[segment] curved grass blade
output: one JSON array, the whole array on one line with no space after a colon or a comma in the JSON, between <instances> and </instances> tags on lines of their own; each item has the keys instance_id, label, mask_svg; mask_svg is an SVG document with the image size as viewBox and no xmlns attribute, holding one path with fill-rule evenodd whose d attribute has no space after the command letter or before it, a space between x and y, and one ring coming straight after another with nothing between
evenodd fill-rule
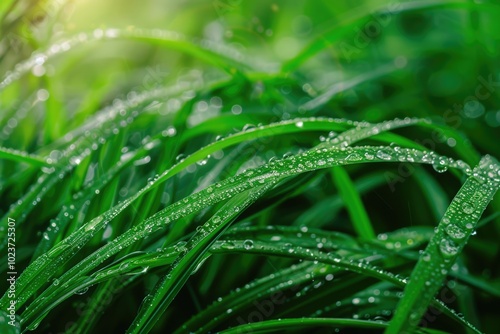
<instances>
[{"instance_id":1,"label":"curved grass blade","mask_svg":"<svg viewBox=\"0 0 500 334\"><path fill-rule=\"evenodd\" d=\"M333 181L337 188L350 216L355 230L360 237L367 239L375 239L376 235L362 201L353 184L348 174L343 167L338 166L334 166L331 170Z\"/></svg>"},{"instance_id":2,"label":"curved grass blade","mask_svg":"<svg viewBox=\"0 0 500 334\"><path fill-rule=\"evenodd\" d=\"M342 81L333 85L324 92L318 96L311 100L303 104L298 109L309 112L316 110L327 104L332 98L342 92L347 91L363 83L369 82L389 74L395 71L396 67L388 65L384 66L381 66L370 72L361 74L357 76L346 81Z\"/></svg>"},{"instance_id":3,"label":"curved grass blade","mask_svg":"<svg viewBox=\"0 0 500 334\"><path fill-rule=\"evenodd\" d=\"M46 161L43 157L40 157L36 155L21 151L3 147L0 147L0 159L12 160L13 161L25 163L35 166L52 167L52 165Z\"/></svg>"},{"instance_id":4,"label":"curved grass blade","mask_svg":"<svg viewBox=\"0 0 500 334\"><path fill-rule=\"evenodd\" d=\"M478 166L474 169L473 174L466 181L452 201L439 224L436 232L423 253L411 275L410 282L405 289L404 296L401 301L386 333L394 333L410 332L417 327L430 302L441 286L444 279L462 251L470 236L474 231L482 213L500 186L500 166L496 160L489 156L484 156Z\"/></svg>"},{"instance_id":5,"label":"curved grass blade","mask_svg":"<svg viewBox=\"0 0 500 334\"><path fill-rule=\"evenodd\" d=\"M19 79L23 75L32 70L34 66L43 64L51 58L62 53L66 52L79 45L93 41L117 39L123 38L136 40L165 45L173 49L178 50L219 67L231 74L234 68L241 70L251 68L251 65L244 62L252 63L245 56L234 49L206 40L196 43L188 39L180 33L157 29L144 29L134 28L125 30L113 28L107 29L97 29L92 32L87 33L83 32L75 36L52 45L45 51L35 53L27 60L16 65L15 70L8 72L0 83L0 91Z\"/></svg>"}]
</instances>

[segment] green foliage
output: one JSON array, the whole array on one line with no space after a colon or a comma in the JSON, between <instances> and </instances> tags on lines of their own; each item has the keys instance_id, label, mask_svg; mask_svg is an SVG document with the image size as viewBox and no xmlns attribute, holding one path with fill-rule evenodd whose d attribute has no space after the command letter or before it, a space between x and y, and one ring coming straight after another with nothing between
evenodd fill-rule
<instances>
[{"instance_id":1,"label":"green foliage","mask_svg":"<svg viewBox=\"0 0 500 334\"><path fill-rule=\"evenodd\" d=\"M1 267L7 278L15 276L15 284L2 280L0 332L73 333L115 332L140 333L267 333L274 332L479 333L495 331L500 293L498 269L500 223L496 193L500 185L499 143L499 47L495 42L500 7L492 1L362 1L354 9L349 1L246 2L236 1L153 2L25 0L0 3L0 229Z\"/></svg>"}]
</instances>

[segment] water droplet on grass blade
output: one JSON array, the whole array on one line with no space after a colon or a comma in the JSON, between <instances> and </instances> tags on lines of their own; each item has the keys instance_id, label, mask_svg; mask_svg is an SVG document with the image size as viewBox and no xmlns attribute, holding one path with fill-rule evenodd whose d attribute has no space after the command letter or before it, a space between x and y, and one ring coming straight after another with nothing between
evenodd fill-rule
<instances>
[{"instance_id":1,"label":"water droplet on grass blade","mask_svg":"<svg viewBox=\"0 0 500 334\"><path fill-rule=\"evenodd\" d=\"M253 241L251 240L245 240L243 244L245 249L248 250L252 249L254 245Z\"/></svg>"},{"instance_id":2,"label":"water droplet on grass blade","mask_svg":"<svg viewBox=\"0 0 500 334\"><path fill-rule=\"evenodd\" d=\"M453 241L449 239L446 238L440 241L439 248L440 250L442 255L446 258L450 258L454 256L458 253L459 248L457 244Z\"/></svg>"},{"instance_id":3,"label":"water droplet on grass blade","mask_svg":"<svg viewBox=\"0 0 500 334\"><path fill-rule=\"evenodd\" d=\"M443 173L447 171L448 169L448 167L444 165L442 165L439 163L434 163L432 166L435 171L439 173Z\"/></svg>"},{"instance_id":4,"label":"water droplet on grass blade","mask_svg":"<svg viewBox=\"0 0 500 334\"><path fill-rule=\"evenodd\" d=\"M208 160L209 159L203 159L196 162L196 164L200 166L203 166L207 164Z\"/></svg>"},{"instance_id":5,"label":"water droplet on grass blade","mask_svg":"<svg viewBox=\"0 0 500 334\"><path fill-rule=\"evenodd\" d=\"M462 205L462 211L467 214L470 214L474 212L475 208L475 206L470 202L464 202Z\"/></svg>"},{"instance_id":6,"label":"water droplet on grass blade","mask_svg":"<svg viewBox=\"0 0 500 334\"><path fill-rule=\"evenodd\" d=\"M391 160L392 156L387 153L381 150L379 150L376 152L376 156L380 159L385 160Z\"/></svg>"},{"instance_id":7,"label":"water droplet on grass blade","mask_svg":"<svg viewBox=\"0 0 500 334\"><path fill-rule=\"evenodd\" d=\"M75 294L80 295L82 295L86 293L89 289L89 287L86 287L82 289L76 291Z\"/></svg>"},{"instance_id":8,"label":"water droplet on grass blade","mask_svg":"<svg viewBox=\"0 0 500 334\"><path fill-rule=\"evenodd\" d=\"M464 238L465 237L465 233L464 232L461 228L456 225L450 224L451 225L447 225L445 230L448 235L454 240L459 240Z\"/></svg>"},{"instance_id":9,"label":"water droplet on grass blade","mask_svg":"<svg viewBox=\"0 0 500 334\"><path fill-rule=\"evenodd\" d=\"M347 161L358 161L362 160L362 156L358 153L353 153L349 155L346 158Z\"/></svg>"}]
</instances>

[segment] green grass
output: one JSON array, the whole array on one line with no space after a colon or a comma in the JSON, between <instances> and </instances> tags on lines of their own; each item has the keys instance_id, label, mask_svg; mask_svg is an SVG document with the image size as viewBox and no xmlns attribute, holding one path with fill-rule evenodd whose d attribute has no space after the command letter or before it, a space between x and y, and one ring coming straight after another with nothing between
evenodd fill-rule
<instances>
[{"instance_id":1,"label":"green grass","mask_svg":"<svg viewBox=\"0 0 500 334\"><path fill-rule=\"evenodd\" d=\"M0 333L284 333L495 333L500 293L498 265L500 250L499 186L500 68L496 59L500 51L496 41L500 8L494 1L362 1L354 7L349 1L248 2L218 1L124 3L120 2L9 1L0 4L0 230L2 282ZM9 324L12 312L16 326ZM15 285L6 280L14 275Z\"/></svg>"}]
</instances>

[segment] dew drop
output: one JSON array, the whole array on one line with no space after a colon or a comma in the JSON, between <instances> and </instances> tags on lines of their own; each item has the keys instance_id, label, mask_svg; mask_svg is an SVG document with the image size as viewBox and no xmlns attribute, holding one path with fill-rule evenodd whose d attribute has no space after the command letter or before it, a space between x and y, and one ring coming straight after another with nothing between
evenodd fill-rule
<instances>
[{"instance_id":1,"label":"dew drop","mask_svg":"<svg viewBox=\"0 0 500 334\"><path fill-rule=\"evenodd\" d=\"M451 224L447 226L445 230L446 232L452 239L457 240L463 239L465 236L465 234L463 230L456 225Z\"/></svg>"},{"instance_id":2,"label":"dew drop","mask_svg":"<svg viewBox=\"0 0 500 334\"><path fill-rule=\"evenodd\" d=\"M358 153L353 153L349 155L346 158L347 161L358 161L362 160L362 156Z\"/></svg>"},{"instance_id":3,"label":"dew drop","mask_svg":"<svg viewBox=\"0 0 500 334\"><path fill-rule=\"evenodd\" d=\"M371 160L375 159L374 158L374 155L371 154L367 152L364 154L366 159Z\"/></svg>"},{"instance_id":4,"label":"dew drop","mask_svg":"<svg viewBox=\"0 0 500 334\"><path fill-rule=\"evenodd\" d=\"M169 126L166 130L162 131L162 136L165 137L172 137L176 135L177 131L175 127L171 126Z\"/></svg>"},{"instance_id":5,"label":"dew drop","mask_svg":"<svg viewBox=\"0 0 500 334\"><path fill-rule=\"evenodd\" d=\"M446 165L446 161L444 158L440 158L432 164L433 169L437 172L439 173L443 173L447 171L448 167Z\"/></svg>"},{"instance_id":6,"label":"dew drop","mask_svg":"<svg viewBox=\"0 0 500 334\"><path fill-rule=\"evenodd\" d=\"M200 166L203 166L207 164L208 160L209 159L203 159L196 162L196 164Z\"/></svg>"},{"instance_id":7,"label":"dew drop","mask_svg":"<svg viewBox=\"0 0 500 334\"><path fill-rule=\"evenodd\" d=\"M245 240L243 244L245 249L248 250L252 249L254 245L253 241L251 240Z\"/></svg>"},{"instance_id":8,"label":"dew drop","mask_svg":"<svg viewBox=\"0 0 500 334\"><path fill-rule=\"evenodd\" d=\"M377 151L376 155L379 159L386 160L391 160L392 157L388 154L387 153L380 150L378 151Z\"/></svg>"},{"instance_id":9,"label":"dew drop","mask_svg":"<svg viewBox=\"0 0 500 334\"><path fill-rule=\"evenodd\" d=\"M80 295L82 295L86 293L89 289L89 287L85 287L85 288L79 290L75 292L75 294Z\"/></svg>"},{"instance_id":10,"label":"dew drop","mask_svg":"<svg viewBox=\"0 0 500 334\"><path fill-rule=\"evenodd\" d=\"M462 211L467 214L469 214L473 213L475 209L474 205L470 202L464 202L462 205Z\"/></svg>"},{"instance_id":11,"label":"dew drop","mask_svg":"<svg viewBox=\"0 0 500 334\"><path fill-rule=\"evenodd\" d=\"M444 238L446 239L441 240L440 245L439 243L439 248L441 252L444 257L449 258L454 256L458 253L459 247L451 240Z\"/></svg>"},{"instance_id":12,"label":"dew drop","mask_svg":"<svg viewBox=\"0 0 500 334\"><path fill-rule=\"evenodd\" d=\"M235 244L232 242L226 241L222 243L220 247L222 248L220 249L225 249L230 250L235 248Z\"/></svg>"}]
</instances>

